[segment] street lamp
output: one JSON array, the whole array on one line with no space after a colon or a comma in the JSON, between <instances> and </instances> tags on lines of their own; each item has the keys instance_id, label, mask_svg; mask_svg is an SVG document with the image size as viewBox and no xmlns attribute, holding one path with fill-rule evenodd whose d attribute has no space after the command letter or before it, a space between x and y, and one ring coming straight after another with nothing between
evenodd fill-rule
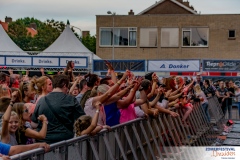
<instances>
[{"instance_id":1,"label":"street lamp","mask_svg":"<svg viewBox=\"0 0 240 160\"><path fill-rule=\"evenodd\" d=\"M115 40L114 35L114 17L116 13L114 11L113 13L110 11L109 11L106 13L112 15L113 18L112 22L113 20L113 32L112 45L112 58L114 61L114 44L115 46L114 42L115 44L114 40L115 42L114 38Z\"/></svg>"}]
</instances>

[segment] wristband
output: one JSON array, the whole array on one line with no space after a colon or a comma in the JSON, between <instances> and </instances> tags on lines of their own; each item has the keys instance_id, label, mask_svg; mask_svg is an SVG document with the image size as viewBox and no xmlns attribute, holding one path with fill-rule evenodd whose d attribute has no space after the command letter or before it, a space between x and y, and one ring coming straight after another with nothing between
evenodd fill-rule
<instances>
[{"instance_id":1,"label":"wristband","mask_svg":"<svg viewBox=\"0 0 240 160\"><path fill-rule=\"evenodd\" d=\"M120 85L122 84L118 81L117 84Z\"/></svg>"},{"instance_id":2,"label":"wristband","mask_svg":"<svg viewBox=\"0 0 240 160\"><path fill-rule=\"evenodd\" d=\"M11 100L9 104L12 108L13 106L14 105L12 101Z\"/></svg>"},{"instance_id":3,"label":"wristband","mask_svg":"<svg viewBox=\"0 0 240 160\"><path fill-rule=\"evenodd\" d=\"M96 113L99 113L99 110L96 110Z\"/></svg>"},{"instance_id":4,"label":"wristband","mask_svg":"<svg viewBox=\"0 0 240 160\"><path fill-rule=\"evenodd\" d=\"M44 121L47 125L48 124L48 120L44 120L43 123Z\"/></svg>"}]
</instances>

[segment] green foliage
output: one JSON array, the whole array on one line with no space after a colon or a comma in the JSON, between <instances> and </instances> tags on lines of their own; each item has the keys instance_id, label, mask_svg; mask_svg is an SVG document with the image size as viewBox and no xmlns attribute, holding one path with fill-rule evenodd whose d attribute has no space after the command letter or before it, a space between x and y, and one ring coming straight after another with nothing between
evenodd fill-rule
<instances>
[{"instance_id":1,"label":"green foliage","mask_svg":"<svg viewBox=\"0 0 240 160\"><path fill-rule=\"evenodd\" d=\"M92 52L95 54L96 54L96 36L92 36L88 35L86 37L82 37L81 40L83 44L84 45Z\"/></svg>"},{"instance_id":2,"label":"green foliage","mask_svg":"<svg viewBox=\"0 0 240 160\"><path fill-rule=\"evenodd\" d=\"M44 23L39 20L34 18L24 17L26 18L21 18L16 20L15 22L11 22L9 25L8 30L8 34L10 37L22 50L27 51L42 51L44 50L52 44L59 36L63 31L65 28L65 23L62 21L56 21L52 19L51 20L47 19ZM83 44L91 51L96 54L96 38L97 37L88 35L88 36L81 39ZM27 34L27 30L26 27L29 27L31 23L35 23L37 26L37 31L38 33L33 37L29 34ZM78 39L80 40L79 36L71 26L72 30ZM68 22L70 25L69 21Z\"/></svg>"}]
</instances>

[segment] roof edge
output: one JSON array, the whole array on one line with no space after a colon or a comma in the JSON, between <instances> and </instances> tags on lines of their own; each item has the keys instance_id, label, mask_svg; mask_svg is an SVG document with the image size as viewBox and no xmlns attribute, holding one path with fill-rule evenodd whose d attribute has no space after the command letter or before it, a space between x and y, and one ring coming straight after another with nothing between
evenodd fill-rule
<instances>
[{"instance_id":1,"label":"roof edge","mask_svg":"<svg viewBox=\"0 0 240 160\"><path fill-rule=\"evenodd\" d=\"M181 7L196 15L197 13L198 15L198 13L191 9L187 7L181 3L175 0L169 0ZM148 11L158 5L164 2L165 1L167 0L162 0L152 5L136 15L144 15L142 14Z\"/></svg>"}]
</instances>

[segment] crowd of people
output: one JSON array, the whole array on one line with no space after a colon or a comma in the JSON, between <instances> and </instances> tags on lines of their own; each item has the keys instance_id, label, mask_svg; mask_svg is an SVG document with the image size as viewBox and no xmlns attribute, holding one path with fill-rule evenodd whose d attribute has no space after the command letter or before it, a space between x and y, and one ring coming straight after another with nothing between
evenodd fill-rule
<instances>
[{"instance_id":1,"label":"crowd of people","mask_svg":"<svg viewBox=\"0 0 240 160\"><path fill-rule=\"evenodd\" d=\"M210 118L208 106L208 97L217 96L224 114L226 114L227 107L231 118L231 106L233 96L240 105L240 90L232 81L226 82L220 81L218 85L213 85L212 81L206 80L202 81L200 75L197 75L196 79L179 76L159 79L156 73L149 73L144 76L139 76L135 75L129 69L124 73L116 73L110 63L106 61L108 69L108 74L102 78L95 74L90 73L80 76L73 75L74 63L70 60L63 72L53 76L45 75L43 69L41 69L42 77L29 77L28 72L23 76L15 74L9 69L9 74L0 72L0 121L1 135L0 152L3 158L29 150L41 147L48 151L50 144L84 135L94 135L103 129L111 130L111 127L140 117L144 118L153 117L157 117L161 112L176 117L180 115L174 110L179 109L183 110L182 122L187 124L189 115L193 109L194 103L199 103L203 109L209 122Z\"/></svg>"}]
</instances>

